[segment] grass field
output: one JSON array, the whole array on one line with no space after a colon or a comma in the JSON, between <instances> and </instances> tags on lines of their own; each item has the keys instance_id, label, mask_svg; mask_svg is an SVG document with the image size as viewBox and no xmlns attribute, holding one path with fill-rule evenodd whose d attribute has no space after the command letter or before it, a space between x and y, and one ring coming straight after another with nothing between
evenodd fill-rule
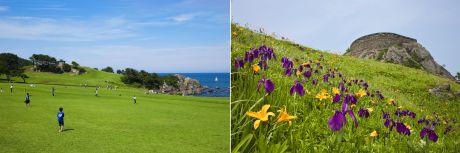
<instances>
[{"instance_id":1,"label":"grass field","mask_svg":"<svg viewBox=\"0 0 460 153\"><path fill-rule=\"evenodd\" d=\"M254 55L253 50L264 45L272 49L277 58L265 59L259 49L258 57L244 62L244 67L232 67L231 87L232 91L231 98L231 141L232 152L380 152L460 152L460 123L456 120L460 119L460 98L436 97L432 96L428 93L428 89L438 84L449 83L453 91L460 92L460 85L450 80L433 75L427 72L398 65L340 55L303 46L284 40L276 39L269 35L258 33L236 24L232 24L232 37L231 48L232 66L239 57L242 61L247 53ZM345 95L351 95L357 97L357 92L364 89L363 81L369 84L367 91L375 96L366 95L359 97L355 105L344 107L353 112L359 126L355 127L353 119L347 113L345 125L335 132L330 126L329 121L338 110L342 110ZM385 120L382 111L390 114L392 120L410 128L410 135L405 135L397 132L396 128L385 127ZM270 105L268 112L273 112L275 116L269 116L267 121L247 114L255 112L263 112L263 105ZM420 134L423 128L429 128L435 131L439 139L435 142L426 138L421 139ZM344 80L347 89L338 93L341 97L338 102L333 102L334 92L333 88L337 88ZM258 82L264 78L274 83L274 89L269 95L265 88L266 84L262 83L258 92ZM305 92L303 96L297 93L290 95L290 91L295 81L302 85ZM282 57L293 62L293 70L290 76L285 74L287 68L282 63ZM399 110L406 110L416 113L416 118L404 116L399 117L395 113ZM290 119L292 125L287 124L287 120L279 121L281 114L278 110L298 118ZM357 112L361 109L369 110L369 117L359 117ZM310 70L306 65L310 66L313 72L318 69L318 73L312 72L311 77L304 77L303 72ZM259 62L266 62L267 68L255 69ZM296 71L302 64L305 70L297 76ZM331 76L333 71L336 77L329 77L328 81L323 80L325 75ZM430 124L419 123L418 119L426 119ZM383 94L385 98L381 99L377 95L377 90ZM392 99L395 101L395 105L388 102ZM258 129L253 127L259 121ZM346 85L354 80L358 82ZM344 75L339 78L338 73ZM445 132L449 127L451 131ZM318 83L313 84L314 80Z\"/></svg>"},{"instance_id":2,"label":"grass field","mask_svg":"<svg viewBox=\"0 0 460 153\"><path fill-rule=\"evenodd\" d=\"M95 87L84 87L38 84L33 88L26 84L15 83L14 95L9 95L9 84L1 81L0 86L5 91L0 96L0 152L227 152L229 148L229 127L228 98L190 97L163 95L146 95L139 89L126 87L110 91L102 87L99 91L99 97L94 96ZM100 81L94 77L102 74L90 74L74 80L68 76L58 77L64 75L34 73L29 80L38 83L52 83L54 78L59 83L74 85L80 83L86 79L90 79L89 85L93 85ZM56 114L61 106L65 109L65 131L59 134ZM24 103L25 89L31 94L31 108L26 108ZM56 97L51 97L51 90L52 86L56 87ZM133 104L132 95L137 95L137 104Z\"/></svg>"}]
</instances>

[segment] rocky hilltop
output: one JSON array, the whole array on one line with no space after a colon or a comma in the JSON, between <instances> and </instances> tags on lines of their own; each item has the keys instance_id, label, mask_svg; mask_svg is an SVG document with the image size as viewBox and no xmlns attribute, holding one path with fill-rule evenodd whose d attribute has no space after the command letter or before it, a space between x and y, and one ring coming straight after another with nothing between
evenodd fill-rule
<instances>
[{"instance_id":1,"label":"rocky hilltop","mask_svg":"<svg viewBox=\"0 0 460 153\"><path fill-rule=\"evenodd\" d=\"M203 88L198 80L183 76L184 75L175 74L174 77L175 75L178 79L177 87L170 86L165 83L160 88L160 92L163 93L176 94L180 94L184 96L189 95L193 95L202 93L204 86Z\"/></svg>"},{"instance_id":2,"label":"rocky hilltop","mask_svg":"<svg viewBox=\"0 0 460 153\"><path fill-rule=\"evenodd\" d=\"M400 64L405 66L424 70L443 77L454 80L455 78L443 67L438 64L433 58L430 54L422 45L418 43L416 39L411 38L393 33L375 33L373 34L367 35L359 38L355 40L345 54L346 55L353 56L366 59L374 59L379 61Z\"/></svg>"}]
</instances>

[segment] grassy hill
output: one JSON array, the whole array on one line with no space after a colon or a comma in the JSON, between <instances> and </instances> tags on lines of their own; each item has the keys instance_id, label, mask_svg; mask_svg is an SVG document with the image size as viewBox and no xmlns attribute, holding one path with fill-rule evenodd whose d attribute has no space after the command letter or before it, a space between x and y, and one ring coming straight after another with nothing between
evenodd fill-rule
<instances>
[{"instance_id":1,"label":"grassy hill","mask_svg":"<svg viewBox=\"0 0 460 153\"><path fill-rule=\"evenodd\" d=\"M121 86L125 86L120 79L121 75L107 72L101 71L86 67L82 67L86 70L86 73L78 75L73 73L66 73L60 74L48 72L34 72L27 69L25 74L31 78L25 80L27 83L46 84L52 84L69 85L80 86L80 84L87 84L90 86L105 86L107 81L112 85ZM18 78L14 78L14 82L22 82L22 79Z\"/></svg>"},{"instance_id":2,"label":"grassy hill","mask_svg":"<svg viewBox=\"0 0 460 153\"><path fill-rule=\"evenodd\" d=\"M30 77L26 82L37 84L34 88L27 84L15 83L14 88L14 94L9 94L9 84L4 80L0 83L0 87L4 89L0 96L0 152L225 152L229 150L229 129L228 98L223 98L163 95L145 95L142 89L125 86L116 90L99 89L99 97L94 96L95 87L82 87L78 85L86 83L92 86L99 85L103 86L107 80L116 85L122 85L117 74L102 72L87 68L87 73L80 75L45 73L41 72L26 72ZM65 114L65 131L59 134L56 115L59 107L63 107ZM31 94L31 108L26 108L24 102L25 90ZM56 88L56 96L51 96L51 87ZM132 96L137 96L137 104L133 104ZM15 78L19 82L23 81Z\"/></svg>"},{"instance_id":3,"label":"grassy hill","mask_svg":"<svg viewBox=\"0 0 460 153\"><path fill-rule=\"evenodd\" d=\"M443 83L449 83L453 91L460 91L460 85L454 82L423 71L398 65L339 55L299 45L288 41L276 39L268 35L257 33L232 23L232 32L231 55L233 64L236 58L243 59L246 52L263 45L272 48L276 54L277 59L267 60L267 70L262 69L258 74L253 74L252 65L258 63L261 59L256 59L251 63L246 62L243 69L232 68L232 109L232 149L236 152L263 152L269 150L306 152L311 151L345 151L349 152L364 151L375 151L379 152L388 151L415 151L419 152L427 150L455 152L459 150L458 144L460 143L459 125L456 121L460 116L460 102L459 98L437 97L432 96L427 92L430 87ZM337 86L342 79L349 80L362 80L369 83L369 93L381 92L385 98L381 100L376 96L372 97L366 96L359 98L357 104L349 108L354 112L359 124L358 128L353 127L353 120L347 114L347 122L342 130L334 132L328 126L328 121L335 111L341 109L342 102L332 104L332 88ZM261 122L258 129L253 128L254 117L246 116L246 112L257 111L265 104L271 104L269 112L274 112L286 106L289 114L297 116L291 126L284 124L276 123L277 117L270 117L268 122ZM313 73L312 78L306 78L301 75L297 77L295 71L291 77L283 75L284 70L281 63L281 57L286 57L294 62L294 68L312 59L313 70L318 69L319 73ZM440 119L441 124L433 127L440 139L435 143L425 139L421 142L420 132L426 125L416 123L421 118L429 118L436 121L436 117ZM407 136L385 127L382 111L389 112L395 121L400 121L411 127L411 134ZM275 88L272 93L266 94L263 89L257 91L257 82L263 76L274 83ZM306 92L305 96L294 95L290 96L289 92L294 83L294 80L301 81ZM417 114L416 118L398 117L393 113L399 108L403 110L409 110ZM324 74L331 73L327 69L343 74L343 78L329 78L329 82L322 82ZM342 92L341 95L357 93L362 87L362 83L354 84L348 87L349 92ZM369 118L358 117L359 108L373 108ZM327 100L320 100L314 97L323 89L328 92L329 96ZM375 130L380 135L375 138L370 138L369 134ZM396 106L387 104L390 99L395 99ZM444 134L445 128L450 126L453 130ZM310 82L317 78L318 84L313 86ZM321 63L323 70L316 66L317 61Z\"/></svg>"}]
</instances>

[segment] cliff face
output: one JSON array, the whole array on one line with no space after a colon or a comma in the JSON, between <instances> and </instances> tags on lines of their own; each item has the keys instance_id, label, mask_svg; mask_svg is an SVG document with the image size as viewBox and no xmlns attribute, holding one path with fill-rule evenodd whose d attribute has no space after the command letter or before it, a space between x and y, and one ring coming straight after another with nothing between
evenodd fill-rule
<instances>
[{"instance_id":1,"label":"cliff face","mask_svg":"<svg viewBox=\"0 0 460 153\"><path fill-rule=\"evenodd\" d=\"M203 91L204 88L203 88L198 80L193 79L189 77L182 76L182 75L177 74L175 75L178 79L178 87L176 87L170 86L165 83L163 85L160 89L160 92L164 93L175 94L180 94L184 96L188 95L192 95L199 94Z\"/></svg>"},{"instance_id":2,"label":"cliff face","mask_svg":"<svg viewBox=\"0 0 460 153\"><path fill-rule=\"evenodd\" d=\"M374 59L379 61L400 64L405 66L424 70L432 73L436 75L442 76L453 80L455 79L446 69L438 64L433 58L430 54L421 44L417 43L417 40L415 39L392 33L376 33L361 37L354 41L351 45L349 49L345 54L346 55L353 56L366 59Z\"/></svg>"}]
</instances>

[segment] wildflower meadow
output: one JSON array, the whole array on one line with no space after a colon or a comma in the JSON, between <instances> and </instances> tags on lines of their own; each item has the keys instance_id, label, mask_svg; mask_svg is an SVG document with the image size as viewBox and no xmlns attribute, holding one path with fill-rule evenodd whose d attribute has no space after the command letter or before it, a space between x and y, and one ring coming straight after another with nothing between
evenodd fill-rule
<instances>
[{"instance_id":1,"label":"wildflower meadow","mask_svg":"<svg viewBox=\"0 0 460 153\"><path fill-rule=\"evenodd\" d=\"M289 41L276 39L275 36L253 31L236 24L232 24L232 33L231 56L232 60L231 83L231 144L232 152L323 152L330 151L363 152L458 152L460 140L458 120L460 108L460 99L431 97L425 88L440 83L449 83L454 90L459 90L460 86L451 81L417 70L394 64L381 63L376 61L353 58L305 47Z\"/></svg>"}]
</instances>

